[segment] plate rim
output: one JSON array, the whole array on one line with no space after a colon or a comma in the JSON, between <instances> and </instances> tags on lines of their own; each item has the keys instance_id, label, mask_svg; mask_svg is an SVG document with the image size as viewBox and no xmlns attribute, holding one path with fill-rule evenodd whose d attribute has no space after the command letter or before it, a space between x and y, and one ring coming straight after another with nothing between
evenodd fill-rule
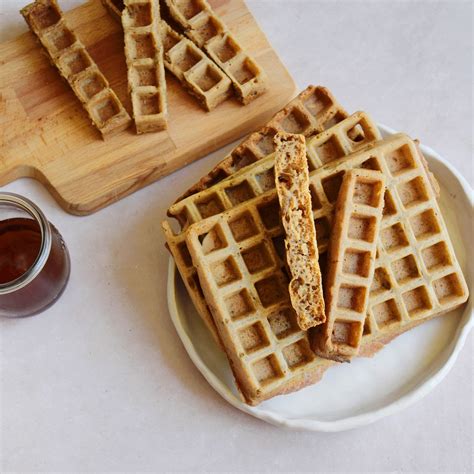
<instances>
[{"instance_id":1,"label":"plate rim","mask_svg":"<svg viewBox=\"0 0 474 474\"><path fill-rule=\"evenodd\" d=\"M301 418L292 418L279 415L261 408L248 406L234 395L230 390L207 366L199 355L192 340L187 333L180 318L175 296L176 266L171 255L168 264L167 295L168 309L175 328L191 360L213 389L235 408L273 425L282 426L289 429L322 432L335 432L348 430L369 424L396 413L412 405L423 398L435 388L446 376L452 368L467 339L468 335L474 326L474 315L470 296L461 318L454 337L450 344L446 360L431 371L425 380L394 401L377 409L359 414L329 421ZM474 207L473 191L467 181L456 168L430 147L422 144L421 149L448 169L457 181L471 205L472 210ZM389 135L397 133L394 129L378 123L379 130Z\"/></svg>"}]
</instances>

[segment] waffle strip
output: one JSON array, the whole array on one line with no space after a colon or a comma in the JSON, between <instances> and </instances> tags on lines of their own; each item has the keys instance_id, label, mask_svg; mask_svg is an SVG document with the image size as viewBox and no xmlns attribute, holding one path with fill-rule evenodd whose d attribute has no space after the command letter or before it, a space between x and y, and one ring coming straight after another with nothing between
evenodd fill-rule
<instances>
[{"instance_id":1,"label":"waffle strip","mask_svg":"<svg viewBox=\"0 0 474 474\"><path fill-rule=\"evenodd\" d=\"M104 138L115 134L128 128L131 122L130 117L106 79L88 53L85 47L66 23L63 13L55 0L37 0L22 9L21 13L32 32L35 34L48 54L50 61L58 70L61 75L68 83L88 114L93 124L100 132Z\"/></svg>"},{"instance_id":2,"label":"waffle strip","mask_svg":"<svg viewBox=\"0 0 474 474\"><path fill-rule=\"evenodd\" d=\"M273 138L277 132L298 133L308 137L320 133L345 119L348 115L328 89L321 86L308 86L282 110L275 114L267 124L258 131L250 135L207 174L177 199L176 203L191 195L211 187L246 166L270 155L274 150ZM173 215L172 207L167 214Z\"/></svg>"},{"instance_id":3,"label":"waffle strip","mask_svg":"<svg viewBox=\"0 0 474 474\"><path fill-rule=\"evenodd\" d=\"M192 195L171 207L169 213L181 223L181 229L174 233L168 220L162 223L168 246L191 298L199 314L216 339L218 339L214 323L202 291L199 280L185 241L185 230L193 223L233 207L275 188L274 164L273 155L271 154L252 165L241 170L213 187ZM312 170L368 145L372 142L381 138L379 131L368 115L362 112L358 112L322 133L307 140L308 167ZM320 228L321 238L326 239L326 228ZM331 106L332 113L323 114L332 120L334 110ZM312 197L313 203L317 197L313 193ZM313 87L311 93L316 92ZM356 137L358 141L351 139ZM316 232L318 236L318 226Z\"/></svg>"},{"instance_id":4,"label":"waffle strip","mask_svg":"<svg viewBox=\"0 0 474 474\"><path fill-rule=\"evenodd\" d=\"M125 53L127 68L128 87L132 102L134 118L137 134L159 131L167 128L167 117L166 86L163 58L163 49L158 28L160 17L159 0L125 0L125 7L122 12L122 26L124 31Z\"/></svg>"},{"instance_id":5,"label":"waffle strip","mask_svg":"<svg viewBox=\"0 0 474 474\"><path fill-rule=\"evenodd\" d=\"M304 135L279 133L274 137L277 148L275 154L275 181L280 207L281 218L285 232L285 239L286 259L289 271L292 277L288 288L292 305L296 312L299 327L304 330L325 322L326 318L316 235L312 213L311 196L309 190L309 176Z\"/></svg>"},{"instance_id":6,"label":"waffle strip","mask_svg":"<svg viewBox=\"0 0 474 474\"><path fill-rule=\"evenodd\" d=\"M215 62L227 75L231 80L238 99L244 104L248 104L267 90L267 78L265 72L240 44L220 18L212 9L206 0L165 0L171 16L193 42L210 56Z\"/></svg>"},{"instance_id":7,"label":"waffle strip","mask_svg":"<svg viewBox=\"0 0 474 474\"><path fill-rule=\"evenodd\" d=\"M321 373L321 361L307 345L307 333L301 331L294 333L280 344L277 335L284 327L293 327L284 265L281 250L283 231L277 212L278 204L275 189L194 224L187 231L187 244L228 356L239 387L248 403L255 404L269 397L301 387L302 374L308 374L307 383L312 383L312 373ZM373 281L370 291L368 312L364 328L361 355L372 354L397 335L431 318L456 308L467 300L468 290L427 174L413 141L405 135L398 134L312 172L310 180L318 197L313 213L316 221L324 219L329 229L335 201L344 172L356 168L380 170L386 176L387 188ZM262 257L256 263L248 256L256 253ZM261 162L250 168L261 167ZM321 247L327 247L327 240Z\"/></svg>"},{"instance_id":8,"label":"waffle strip","mask_svg":"<svg viewBox=\"0 0 474 474\"><path fill-rule=\"evenodd\" d=\"M177 78L189 93L195 97L204 109L210 111L227 99L232 95L232 84L229 78L217 67L213 61L206 56L193 42L179 34L164 21L160 21L160 33L164 49L164 59L166 68Z\"/></svg>"},{"instance_id":9,"label":"waffle strip","mask_svg":"<svg viewBox=\"0 0 474 474\"><path fill-rule=\"evenodd\" d=\"M369 297L369 293L373 278L375 258L384 202L385 182L384 175L379 171L360 169L353 169L346 172L339 192L334 214L334 224L332 229L327 262L327 275L325 281L326 322L315 330L312 342L312 347L318 355L339 361L348 360L357 354L361 343Z\"/></svg>"}]
</instances>

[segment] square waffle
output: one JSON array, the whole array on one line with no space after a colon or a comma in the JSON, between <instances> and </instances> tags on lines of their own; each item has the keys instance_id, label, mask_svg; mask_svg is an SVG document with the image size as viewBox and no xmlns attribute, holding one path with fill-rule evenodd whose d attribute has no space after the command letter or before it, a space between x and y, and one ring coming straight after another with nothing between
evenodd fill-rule
<instances>
[{"instance_id":1,"label":"square waffle","mask_svg":"<svg viewBox=\"0 0 474 474\"><path fill-rule=\"evenodd\" d=\"M244 167L268 156L274 152L273 136L278 132L282 132L303 134L307 137L320 133L345 119L348 115L329 90L321 86L308 86L282 110L275 114L271 120L258 131L250 135L206 175L176 200L178 202L191 195L201 191L219 182ZM174 212L170 209L170 215Z\"/></svg>"},{"instance_id":2,"label":"square waffle","mask_svg":"<svg viewBox=\"0 0 474 474\"><path fill-rule=\"evenodd\" d=\"M185 232L189 225L240 204L275 188L274 163L272 152L268 156L259 160L251 166L244 168L212 187L190 196L172 206L168 214L178 220L181 228L175 233L167 220L162 225L166 238L168 248L173 256L179 271L196 309L216 340L218 339L214 323L202 291L197 273L193 265L185 239ZM362 112L358 112L320 134L309 139L306 144L309 168L313 170L323 165L347 155L381 138L379 131L368 115ZM321 232L321 238L326 239L328 229L316 221L316 233ZM319 88L311 88L308 92L312 98ZM327 113L325 118L332 121L334 115ZM313 207L318 197L312 192ZM274 212L280 212L278 206ZM334 109L331 105L332 113Z\"/></svg>"},{"instance_id":3,"label":"square waffle","mask_svg":"<svg viewBox=\"0 0 474 474\"><path fill-rule=\"evenodd\" d=\"M348 360L357 354L361 344L369 297L369 293L373 278L377 243L381 223L385 189L385 176L379 171L360 169L352 169L345 172L335 207L333 223L328 251L324 290L326 309L326 322L314 331L313 348L318 355L339 361ZM348 327L351 334L349 339L346 334ZM338 343L342 338L343 344Z\"/></svg>"},{"instance_id":4,"label":"square waffle","mask_svg":"<svg viewBox=\"0 0 474 474\"><path fill-rule=\"evenodd\" d=\"M238 98L243 104L247 104L265 92L267 88L267 78L265 72L240 44L230 32L219 16L210 7L206 0L165 0L171 17L182 28L184 32L195 44L209 55L212 59L227 75L231 80Z\"/></svg>"},{"instance_id":5,"label":"square waffle","mask_svg":"<svg viewBox=\"0 0 474 474\"><path fill-rule=\"evenodd\" d=\"M88 53L85 47L66 23L63 13L55 0L37 0L22 9L21 13L32 32L36 35L47 53L51 62L67 82L86 110L93 124L100 132L104 138L115 134L128 128L131 122L130 117L106 79Z\"/></svg>"},{"instance_id":6,"label":"square waffle","mask_svg":"<svg viewBox=\"0 0 474 474\"><path fill-rule=\"evenodd\" d=\"M318 381L331 362L317 357L310 347L308 333L299 329L288 291L289 280L285 271L284 253L279 255L272 239L281 231L270 222L279 222L278 213L266 206L271 204L266 195L258 198L261 207L239 206L226 212L213 216L191 226L187 233L187 243L201 281L204 295L210 306L219 335L231 365L238 386L246 402L253 405L273 396L295 390L305 385ZM259 211L266 217L261 219Z\"/></svg>"}]
</instances>

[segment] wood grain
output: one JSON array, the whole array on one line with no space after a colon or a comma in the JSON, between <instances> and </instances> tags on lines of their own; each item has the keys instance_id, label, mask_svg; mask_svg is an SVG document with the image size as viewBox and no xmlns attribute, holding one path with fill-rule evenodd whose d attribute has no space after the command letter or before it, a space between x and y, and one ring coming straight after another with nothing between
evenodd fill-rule
<instances>
[{"instance_id":1,"label":"wood grain","mask_svg":"<svg viewBox=\"0 0 474 474\"><path fill-rule=\"evenodd\" d=\"M186 165L259 127L294 96L296 90L294 82L261 31L242 0L210 0L211 5L254 56L269 75L269 91L246 107L239 104L235 98L227 101L210 113L203 111L194 99L183 90L175 79L167 75L169 113L169 130L137 136L132 128L104 141L90 123L78 100L51 65L32 35L28 32L13 40L0 45L0 186L22 177L32 177L42 182L66 211L79 215L89 214ZM126 88L126 73L122 34L118 24L110 18L99 0L93 0L65 14L68 23L75 30L129 112L131 107Z\"/></svg>"}]
</instances>

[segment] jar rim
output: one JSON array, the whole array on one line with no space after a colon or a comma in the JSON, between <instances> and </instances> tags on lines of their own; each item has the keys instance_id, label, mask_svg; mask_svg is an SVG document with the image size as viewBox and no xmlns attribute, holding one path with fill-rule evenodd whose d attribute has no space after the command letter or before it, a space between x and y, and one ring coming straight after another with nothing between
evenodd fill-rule
<instances>
[{"instance_id":1,"label":"jar rim","mask_svg":"<svg viewBox=\"0 0 474 474\"><path fill-rule=\"evenodd\" d=\"M37 256L30 268L17 278L11 281L4 283L0 283L0 295L11 293L24 287L30 283L41 272L49 257L52 244L52 234L49 222L43 213L33 202L26 198L14 193L0 192L0 205L5 204L14 206L21 209L29 214L39 225L41 233L41 245Z\"/></svg>"}]
</instances>

